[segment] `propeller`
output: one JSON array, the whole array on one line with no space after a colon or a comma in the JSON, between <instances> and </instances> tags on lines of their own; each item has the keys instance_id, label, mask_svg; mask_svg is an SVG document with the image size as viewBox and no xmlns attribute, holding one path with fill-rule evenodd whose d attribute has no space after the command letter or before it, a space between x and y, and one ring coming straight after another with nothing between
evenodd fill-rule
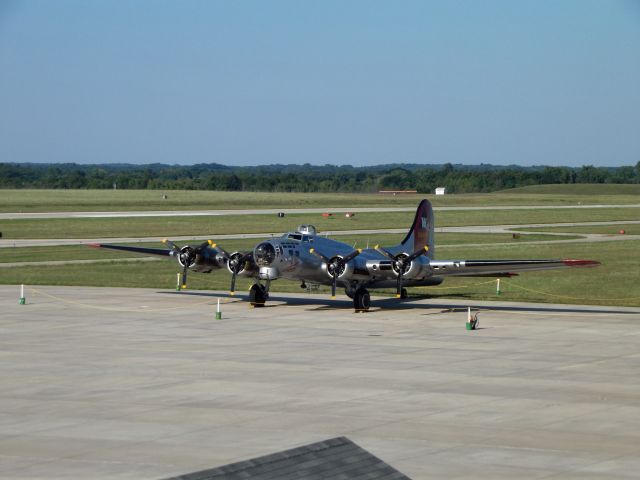
<instances>
[{"instance_id":1,"label":"propeller","mask_svg":"<svg viewBox=\"0 0 640 480\"><path fill-rule=\"evenodd\" d=\"M308 252L318 257L327 265L327 271L332 278L331 291L332 298L335 298L336 292L336 286L338 277L342 274L347 263L357 256L362 252L362 249L357 249L345 256L336 255L331 258L329 258L312 248Z\"/></svg>"},{"instance_id":2,"label":"propeller","mask_svg":"<svg viewBox=\"0 0 640 480\"><path fill-rule=\"evenodd\" d=\"M395 255L392 254L387 250L377 245L374 248L374 249L394 262L394 268L397 273L397 285L396 298L401 298L403 278L410 266L412 261L418 257L428 252L428 246L425 246L417 250L413 253L409 255L402 253Z\"/></svg>"},{"instance_id":3,"label":"propeller","mask_svg":"<svg viewBox=\"0 0 640 480\"><path fill-rule=\"evenodd\" d=\"M226 260L232 273L230 289L230 295L235 295L235 287L237 275L239 274L246 262L252 258L252 252L230 254L221 247L209 239L208 243L211 247L217 249L225 260Z\"/></svg>"},{"instance_id":4,"label":"propeller","mask_svg":"<svg viewBox=\"0 0 640 480\"><path fill-rule=\"evenodd\" d=\"M164 239L162 243L170 247L171 251L170 254L178 258L178 262L183 268L181 279L181 286L184 290L187 285L187 274L188 268L192 266L196 262L197 256L204 248L208 247L211 243L210 241L205 242L195 247L188 245L180 247L170 240Z\"/></svg>"},{"instance_id":5,"label":"propeller","mask_svg":"<svg viewBox=\"0 0 640 480\"><path fill-rule=\"evenodd\" d=\"M228 260L232 273L230 291L230 295L235 295L235 288L236 278L242 269L247 260L251 259L252 253L238 253L231 256Z\"/></svg>"}]
</instances>

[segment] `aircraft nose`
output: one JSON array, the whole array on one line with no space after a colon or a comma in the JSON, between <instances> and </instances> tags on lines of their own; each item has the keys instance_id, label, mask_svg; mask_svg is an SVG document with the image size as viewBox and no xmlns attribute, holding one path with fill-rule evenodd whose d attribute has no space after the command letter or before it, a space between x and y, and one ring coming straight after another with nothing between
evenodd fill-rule
<instances>
[{"instance_id":1,"label":"aircraft nose","mask_svg":"<svg viewBox=\"0 0 640 480\"><path fill-rule=\"evenodd\" d=\"M272 244L266 242L260 244L255 248L254 253L254 257L255 261L258 266L269 266L274 260L276 256L275 249Z\"/></svg>"}]
</instances>

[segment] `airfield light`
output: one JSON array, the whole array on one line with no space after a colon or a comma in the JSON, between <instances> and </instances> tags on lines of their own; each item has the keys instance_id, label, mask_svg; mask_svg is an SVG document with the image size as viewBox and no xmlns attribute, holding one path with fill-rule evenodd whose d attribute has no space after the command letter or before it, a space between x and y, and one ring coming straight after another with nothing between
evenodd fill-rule
<instances>
[{"instance_id":1,"label":"airfield light","mask_svg":"<svg viewBox=\"0 0 640 480\"><path fill-rule=\"evenodd\" d=\"M216 320L218 320L222 319L222 315L220 305L220 300L218 297L217 301L217 305L216 316L215 315Z\"/></svg>"}]
</instances>

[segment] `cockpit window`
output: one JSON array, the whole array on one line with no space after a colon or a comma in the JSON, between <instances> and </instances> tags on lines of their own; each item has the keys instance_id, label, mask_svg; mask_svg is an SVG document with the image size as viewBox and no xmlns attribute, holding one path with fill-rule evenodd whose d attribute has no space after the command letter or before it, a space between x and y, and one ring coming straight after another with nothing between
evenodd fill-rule
<instances>
[{"instance_id":1,"label":"cockpit window","mask_svg":"<svg viewBox=\"0 0 640 480\"><path fill-rule=\"evenodd\" d=\"M288 238L291 239L299 241L302 239L302 235L298 234L290 234L289 233Z\"/></svg>"}]
</instances>

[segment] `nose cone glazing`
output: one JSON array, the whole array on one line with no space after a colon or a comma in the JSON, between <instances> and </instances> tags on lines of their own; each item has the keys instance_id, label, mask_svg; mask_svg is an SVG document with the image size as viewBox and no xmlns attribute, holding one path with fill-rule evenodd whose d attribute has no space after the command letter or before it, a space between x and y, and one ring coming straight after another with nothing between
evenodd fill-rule
<instances>
[{"instance_id":1,"label":"nose cone glazing","mask_svg":"<svg viewBox=\"0 0 640 480\"><path fill-rule=\"evenodd\" d=\"M255 261L258 266L267 266L271 265L274 260L276 256L275 248L272 244L264 242L260 244L255 248L254 253L254 257Z\"/></svg>"}]
</instances>

